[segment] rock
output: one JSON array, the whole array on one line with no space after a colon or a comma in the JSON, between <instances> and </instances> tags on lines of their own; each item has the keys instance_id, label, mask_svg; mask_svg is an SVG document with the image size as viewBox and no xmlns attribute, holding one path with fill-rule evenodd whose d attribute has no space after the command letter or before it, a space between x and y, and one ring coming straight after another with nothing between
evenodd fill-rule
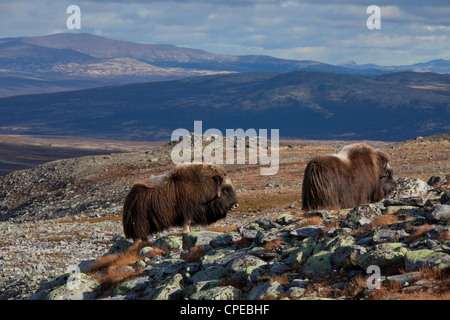
<instances>
[{"instance_id":1,"label":"rock","mask_svg":"<svg viewBox=\"0 0 450 320\"><path fill-rule=\"evenodd\" d=\"M407 234L403 229L398 230L394 230L383 228L376 228L373 233L373 242L376 244L387 242L397 242L404 239L404 238L408 236L408 232Z\"/></svg>"},{"instance_id":2,"label":"rock","mask_svg":"<svg viewBox=\"0 0 450 320\"><path fill-rule=\"evenodd\" d=\"M197 245L205 246L209 246L211 241L214 240L219 237L224 235L223 233L206 231L201 231L199 232L193 232L187 233L182 236L183 250L189 250Z\"/></svg>"},{"instance_id":3,"label":"rock","mask_svg":"<svg viewBox=\"0 0 450 320\"><path fill-rule=\"evenodd\" d=\"M304 214L305 217L312 217L317 216L323 219L327 218L330 214L331 213L326 210L311 210L313 211L309 211Z\"/></svg>"},{"instance_id":4,"label":"rock","mask_svg":"<svg viewBox=\"0 0 450 320\"><path fill-rule=\"evenodd\" d=\"M320 235L323 228L323 226L309 226L297 229L296 229L290 232L290 235L298 237L306 238L313 237Z\"/></svg>"},{"instance_id":5,"label":"rock","mask_svg":"<svg viewBox=\"0 0 450 320\"><path fill-rule=\"evenodd\" d=\"M122 235L121 235L119 236L118 236L113 239L114 243L111 247L109 251L110 254L115 254L119 253L124 252L130 247L133 245L133 242L127 239Z\"/></svg>"},{"instance_id":6,"label":"rock","mask_svg":"<svg viewBox=\"0 0 450 320\"><path fill-rule=\"evenodd\" d=\"M258 233L258 230L241 227L237 229L239 230L238 231L241 235L243 237L249 240L251 240L255 239Z\"/></svg>"},{"instance_id":7,"label":"rock","mask_svg":"<svg viewBox=\"0 0 450 320\"><path fill-rule=\"evenodd\" d=\"M431 188L425 181L415 178L400 178L396 180L397 184L397 189L388 197L391 199L401 198L416 197L420 197L426 195Z\"/></svg>"},{"instance_id":8,"label":"rock","mask_svg":"<svg viewBox=\"0 0 450 320\"><path fill-rule=\"evenodd\" d=\"M144 257L152 255L152 252L156 252L154 251L159 249L156 249L150 246L146 246L139 250L138 255L142 257Z\"/></svg>"},{"instance_id":9,"label":"rock","mask_svg":"<svg viewBox=\"0 0 450 320\"><path fill-rule=\"evenodd\" d=\"M182 250L183 248L183 236L181 235L173 235L169 236L165 236L156 240L153 244L154 247L158 247L164 249L169 250L173 249L178 250Z\"/></svg>"},{"instance_id":10,"label":"rock","mask_svg":"<svg viewBox=\"0 0 450 320\"><path fill-rule=\"evenodd\" d=\"M314 248L313 253L316 253L322 251L333 251L340 247L343 247L353 245L355 241L353 237L348 235L337 235L337 236L330 238L325 238L319 241L317 245Z\"/></svg>"},{"instance_id":11,"label":"rock","mask_svg":"<svg viewBox=\"0 0 450 320\"><path fill-rule=\"evenodd\" d=\"M437 252L427 249L422 249L420 250L409 251L406 255L405 267L406 271L414 271L419 270L424 267L426 268L441 269L450 268L450 257L447 253L441 252Z\"/></svg>"},{"instance_id":12,"label":"rock","mask_svg":"<svg viewBox=\"0 0 450 320\"><path fill-rule=\"evenodd\" d=\"M426 218L432 221L442 221L447 222L445 221L450 221L450 205L445 204L441 204L433 208L426 213Z\"/></svg>"},{"instance_id":13,"label":"rock","mask_svg":"<svg viewBox=\"0 0 450 320\"><path fill-rule=\"evenodd\" d=\"M184 297L191 297L193 294L213 288L221 285L222 284L222 280L211 280L207 281L200 281L190 285L183 289L182 293Z\"/></svg>"},{"instance_id":14,"label":"rock","mask_svg":"<svg viewBox=\"0 0 450 320\"><path fill-rule=\"evenodd\" d=\"M303 252L304 251L298 250L292 254L282 262L291 268L299 268L301 265L306 259L305 254L304 256Z\"/></svg>"},{"instance_id":15,"label":"rock","mask_svg":"<svg viewBox=\"0 0 450 320\"><path fill-rule=\"evenodd\" d=\"M379 267L383 273L384 272L391 269L395 269L404 266L405 255L408 251L402 243L387 243L374 246L374 248L356 256L356 264L365 270L371 265L375 265Z\"/></svg>"},{"instance_id":16,"label":"rock","mask_svg":"<svg viewBox=\"0 0 450 320\"><path fill-rule=\"evenodd\" d=\"M255 241L257 245L262 246L269 242L271 242L275 240L280 239L280 235L276 232L266 231L258 231L256 236L254 240Z\"/></svg>"},{"instance_id":17,"label":"rock","mask_svg":"<svg viewBox=\"0 0 450 320\"><path fill-rule=\"evenodd\" d=\"M270 267L269 272L271 274L282 274L288 271L289 269L289 268L286 264L278 262L269 263Z\"/></svg>"},{"instance_id":18,"label":"rock","mask_svg":"<svg viewBox=\"0 0 450 320\"><path fill-rule=\"evenodd\" d=\"M226 269L228 275L234 277L234 279L243 284L249 284L253 282L257 281L258 278L264 274L267 263L261 259L256 257L252 255L243 255L237 257L229 262Z\"/></svg>"},{"instance_id":19,"label":"rock","mask_svg":"<svg viewBox=\"0 0 450 320\"><path fill-rule=\"evenodd\" d=\"M203 270L199 271L192 276L191 279L192 282L195 283L202 281L217 280L221 279L222 277L226 275L226 270L224 266L218 265L216 266L212 266Z\"/></svg>"},{"instance_id":20,"label":"rock","mask_svg":"<svg viewBox=\"0 0 450 320\"><path fill-rule=\"evenodd\" d=\"M150 284L152 282L146 277L141 277L134 279L120 283L114 290L114 296L124 296L128 299L137 299L145 290Z\"/></svg>"},{"instance_id":21,"label":"rock","mask_svg":"<svg viewBox=\"0 0 450 320\"><path fill-rule=\"evenodd\" d=\"M322 251L309 257L306 261L303 268L303 273L310 278L317 279L322 279L330 276L333 270L333 266L330 259L333 253L328 251Z\"/></svg>"},{"instance_id":22,"label":"rock","mask_svg":"<svg viewBox=\"0 0 450 320\"><path fill-rule=\"evenodd\" d=\"M281 226L281 225L269 219L260 219L256 221L256 222L260 228L265 229L263 230L268 230L274 228L280 228Z\"/></svg>"},{"instance_id":23,"label":"rock","mask_svg":"<svg viewBox=\"0 0 450 320\"><path fill-rule=\"evenodd\" d=\"M366 248L362 246L356 245L351 245L349 246L342 246L336 249L331 256L330 260L335 267L340 268L349 268L353 267L357 265L356 261L356 257L363 254L367 252Z\"/></svg>"},{"instance_id":24,"label":"rock","mask_svg":"<svg viewBox=\"0 0 450 320\"><path fill-rule=\"evenodd\" d=\"M145 300L179 300L181 297L181 293L183 280L183 276L179 273L175 274L163 283L158 285L155 287L148 287L143 298Z\"/></svg>"},{"instance_id":25,"label":"rock","mask_svg":"<svg viewBox=\"0 0 450 320\"><path fill-rule=\"evenodd\" d=\"M439 200L441 204L450 204L450 189L445 190L442 194Z\"/></svg>"},{"instance_id":26,"label":"rock","mask_svg":"<svg viewBox=\"0 0 450 320\"><path fill-rule=\"evenodd\" d=\"M274 281L270 281L262 283L261 283L256 286L249 294L248 299L251 300L267 300L271 299L273 300L277 299L280 295L284 293L284 289L283 288L278 282Z\"/></svg>"},{"instance_id":27,"label":"rock","mask_svg":"<svg viewBox=\"0 0 450 320\"><path fill-rule=\"evenodd\" d=\"M226 286L219 286L215 287L195 293L188 298L194 300L237 300L241 299L242 295L242 291L241 290L230 285Z\"/></svg>"},{"instance_id":28,"label":"rock","mask_svg":"<svg viewBox=\"0 0 450 320\"><path fill-rule=\"evenodd\" d=\"M420 207L424 206L424 205L427 200L426 198L420 197L408 197L410 198L390 199L386 199L382 202L385 207L394 206L411 206Z\"/></svg>"},{"instance_id":29,"label":"rock","mask_svg":"<svg viewBox=\"0 0 450 320\"><path fill-rule=\"evenodd\" d=\"M69 273L62 276L58 279L61 280L66 279L65 283L59 286L45 290L39 292L32 297L31 300L91 300L96 298L100 292L100 285L98 281L91 277L83 273L77 273L73 274Z\"/></svg>"},{"instance_id":30,"label":"rock","mask_svg":"<svg viewBox=\"0 0 450 320\"><path fill-rule=\"evenodd\" d=\"M345 219L346 223L351 226L357 225L362 226L366 226L370 224L375 217L382 215L382 211L379 205L372 204L361 205L356 207L350 211L347 215Z\"/></svg>"},{"instance_id":31,"label":"rock","mask_svg":"<svg viewBox=\"0 0 450 320\"><path fill-rule=\"evenodd\" d=\"M224 234L217 237L211 240L209 244L213 248L231 246L242 240L242 235L239 233L235 232L231 232L231 233Z\"/></svg>"},{"instance_id":32,"label":"rock","mask_svg":"<svg viewBox=\"0 0 450 320\"><path fill-rule=\"evenodd\" d=\"M420 273L418 272L410 272L408 273L400 274L386 277L385 281L388 282L397 282L404 286L411 284L415 281L413 280L418 277Z\"/></svg>"},{"instance_id":33,"label":"rock","mask_svg":"<svg viewBox=\"0 0 450 320\"><path fill-rule=\"evenodd\" d=\"M285 213L279 215L276 220L276 223L280 225L287 225L291 223L294 220L291 214Z\"/></svg>"},{"instance_id":34,"label":"rock","mask_svg":"<svg viewBox=\"0 0 450 320\"><path fill-rule=\"evenodd\" d=\"M264 266L268 263L264 261L263 260L252 255L243 255L237 257L228 263L228 264L226 268L227 272L230 272L235 273L246 269L250 267L255 267L253 268Z\"/></svg>"},{"instance_id":35,"label":"rock","mask_svg":"<svg viewBox=\"0 0 450 320\"><path fill-rule=\"evenodd\" d=\"M306 290L304 288L296 287L291 287L287 290L287 294L290 298L295 299L297 299L303 297L305 293Z\"/></svg>"},{"instance_id":36,"label":"rock","mask_svg":"<svg viewBox=\"0 0 450 320\"><path fill-rule=\"evenodd\" d=\"M427 183L430 187L435 188L437 188L446 183L448 182L446 180L441 178L442 177L435 176L431 176Z\"/></svg>"}]
</instances>

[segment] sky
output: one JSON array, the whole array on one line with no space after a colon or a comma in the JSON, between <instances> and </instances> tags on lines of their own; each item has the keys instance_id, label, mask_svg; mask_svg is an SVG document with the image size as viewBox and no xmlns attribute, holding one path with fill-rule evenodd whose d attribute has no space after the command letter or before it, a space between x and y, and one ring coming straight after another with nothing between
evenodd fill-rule
<instances>
[{"instance_id":1,"label":"sky","mask_svg":"<svg viewBox=\"0 0 450 320\"><path fill-rule=\"evenodd\" d=\"M205 50L213 53L239 55L268 55L281 58L300 60L314 60L332 64L353 61L359 64L373 63L381 65L407 65L437 59L450 59L450 0L389 0L330 0L283 1L273 0L194 0L190 1L172 0L137 1L119 0L114 1L98 0L0 0L0 38L23 36L37 36L65 32L94 34L114 39L144 43L167 44ZM69 5L78 5L81 11L81 30L69 30L65 24L70 15L66 11ZM368 5L377 5L380 9L380 29L368 29L367 22L374 12L367 13Z\"/></svg>"}]
</instances>

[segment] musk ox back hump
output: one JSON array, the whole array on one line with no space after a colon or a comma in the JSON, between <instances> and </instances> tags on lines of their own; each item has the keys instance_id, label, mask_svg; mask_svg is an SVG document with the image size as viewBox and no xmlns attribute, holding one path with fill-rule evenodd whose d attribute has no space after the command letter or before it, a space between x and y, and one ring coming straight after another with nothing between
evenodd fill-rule
<instances>
[{"instance_id":1,"label":"musk ox back hump","mask_svg":"<svg viewBox=\"0 0 450 320\"><path fill-rule=\"evenodd\" d=\"M365 144L359 143L344 147L339 153L329 156L318 156L309 161L305 169L302 190L302 204L304 210L323 209L336 209L353 207L362 203L377 202L393 191L396 185L393 176L393 169L388 165L389 159L388 155Z\"/></svg>"}]
</instances>

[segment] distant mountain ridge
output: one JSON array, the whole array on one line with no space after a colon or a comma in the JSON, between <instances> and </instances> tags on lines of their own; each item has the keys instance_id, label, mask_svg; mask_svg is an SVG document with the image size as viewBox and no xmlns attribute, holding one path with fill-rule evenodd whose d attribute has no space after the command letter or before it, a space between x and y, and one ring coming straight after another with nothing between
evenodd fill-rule
<instances>
[{"instance_id":1,"label":"distant mountain ridge","mask_svg":"<svg viewBox=\"0 0 450 320\"><path fill-rule=\"evenodd\" d=\"M195 77L179 80L123 85L48 94L19 96L1 99L0 118L0 134L20 134L88 137L123 140L152 141L169 140L174 129L184 128L192 132L195 119L203 121L203 128L217 128L225 134L227 128L279 129L281 138L322 139L337 139L399 141L427 135L449 133L450 127L450 75L443 74L404 72L369 77L325 72L296 71L287 73L255 72Z\"/></svg>"},{"instance_id":2,"label":"distant mountain ridge","mask_svg":"<svg viewBox=\"0 0 450 320\"><path fill-rule=\"evenodd\" d=\"M430 72L444 74L450 73L450 60L439 59L435 59L424 63L418 63L410 65L396 66L382 66L374 64L367 64L359 65L351 61L338 64L338 66L344 67L361 70L373 70L373 69L391 72L409 71L416 72Z\"/></svg>"},{"instance_id":3,"label":"distant mountain ridge","mask_svg":"<svg viewBox=\"0 0 450 320\"><path fill-rule=\"evenodd\" d=\"M170 80L205 75L212 75L222 73L259 71L270 72L315 71L343 74L374 76L397 71L428 71L438 73L450 73L450 60L436 60L426 63L400 67L386 67L374 65L357 65L353 63L345 63L341 65L335 65L309 60L290 60L258 55L238 56L209 53L203 50L186 48L163 44L146 44L115 40L95 35L74 33L63 33L44 36L4 38L0 40L0 97L37 93L56 92L131 83Z\"/></svg>"}]
</instances>

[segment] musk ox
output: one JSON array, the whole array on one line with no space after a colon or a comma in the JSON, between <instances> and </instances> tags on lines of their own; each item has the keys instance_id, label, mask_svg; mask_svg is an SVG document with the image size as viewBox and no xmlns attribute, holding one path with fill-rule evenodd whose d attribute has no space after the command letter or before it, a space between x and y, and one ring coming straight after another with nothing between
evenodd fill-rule
<instances>
[{"instance_id":1,"label":"musk ox","mask_svg":"<svg viewBox=\"0 0 450 320\"><path fill-rule=\"evenodd\" d=\"M227 211L238 207L238 201L232 181L227 176L226 170L222 167L214 164L183 164L176 167L164 175L155 177L150 184L137 184L132 187L125 200L123 208L123 226L125 236L136 242L140 240L146 240L149 235L176 226L183 227L183 232L190 232L190 225L207 225L226 217Z\"/></svg>"},{"instance_id":2,"label":"musk ox","mask_svg":"<svg viewBox=\"0 0 450 320\"><path fill-rule=\"evenodd\" d=\"M302 189L302 202L303 210L307 211L317 209L332 209L349 208L354 207L360 204L375 202L379 201L396 189L396 183L393 177L393 170L389 164L389 156L384 152L373 148L363 143L358 143L345 146L341 151L334 155L328 156L317 156L309 161L305 170Z\"/></svg>"}]
</instances>

